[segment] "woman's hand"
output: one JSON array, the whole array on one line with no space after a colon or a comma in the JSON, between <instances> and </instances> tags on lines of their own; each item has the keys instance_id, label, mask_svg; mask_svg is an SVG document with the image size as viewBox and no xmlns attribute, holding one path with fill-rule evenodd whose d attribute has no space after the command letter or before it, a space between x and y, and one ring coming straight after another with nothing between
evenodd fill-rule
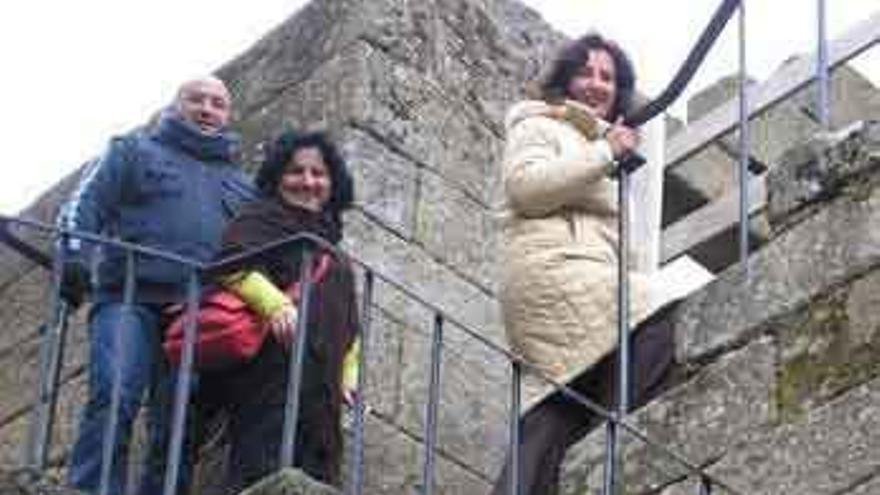
<instances>
[{"instance_id":1,"label":"woman's hand","mask_svg":"<svg viewBox=\"0 0 880 495\"><path fill-rule=\"evenodd\" d=\"M354 407L356 403L357 397L357 390L344 385L342 387L342 394L343 402L349 407Z\"/></svg>"},{"instance_id":2,"label":"woman's hand","mask_svg":"<svg viewBox=\"0 0 880 495\"><path fill-rule=\"evenodd\" d=\"M270 331L274 337L283 347L288 348L292 345L293 339L295 334L298 317L298 312L292 304L283 306L268 322L268 326Z\"/></svg>"},{"instance_id":3,"label":"woman's hand","mask_svg":"<svg viewBox=\"0 0 880 495\"><path fill-rule=\"evenodd\" d=\"M640 141L640 135L636 130L626 126L623 123L623 118L619 117L615 123L605 132L605 139L609 144L615 158L618 158L629 152L635 151L639 145Z\"/></svg>"}]
</instances>

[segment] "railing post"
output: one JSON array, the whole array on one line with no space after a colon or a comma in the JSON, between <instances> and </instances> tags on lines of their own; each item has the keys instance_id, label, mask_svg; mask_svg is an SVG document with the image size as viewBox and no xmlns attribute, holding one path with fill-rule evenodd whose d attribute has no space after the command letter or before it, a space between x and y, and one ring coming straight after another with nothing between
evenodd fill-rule
<instances>
[{"instance_id":1,"label":"railing post","mask_svg":"<svg viewBox=\"0 0 880 495\"><path fill-rule=\"evenodd\" d=\"M120 325L121 328L113 332L111 337L114 354L114 361L111 391L111 398L109 414L104 436L104 442L102 448L102 462L101 466L99 490L99 495L109 495L111 478L115 461L115 454L116 441L118 432L122 390L122 360L119 354L122 340L121 331L131 331L131 325ZM130 249L126 249L125 254L126 265L123 298L123 309L127 324L130 318L134 318L134 296L136 288L135 281L135 253Z\"/></svg>"},{"instance_id":2,"label":"railing post","mask_svg":"<svg viewBox=\"0 0 880 495\"><path fill-rule=\"evenodd\" d=\"M509 420L509 451L508 455L509 463L508 467L509 471L509 495L519 495L521 491L520 488L520 426L521 404L521 364L515 360L511 360L511 400Z\"/></svg>"},{"instance_id":3,"label":"railing post","mask_svg":"<svg viewBox=\"0 0 880 495\"><path fill-rule=\"evenodd\" d=\"M711 479L703 475L700 480L699 489L699 495L711 495L712 489L712 484Z\"/></svg>"},{"instance_id":4,"label":"railing post","mask_svg":"<svg viewBox=\"0 0 880 495\"><path fill-rule=\"evenodd\" d=\"M749 250L749 197L748 190L749 176L750 138L749 123L750 117L749 113L747 59L746 0L740 0L738 25L739 51L739 86L738 90L739 98L739 165L738 170L740 197L739 212L740 219L739 226L739 254L740 262L745 274L744 280L747 284L751 277L750 266L748 262Z\"/></svg>"},{"instance_id":5,"label":"railing post","mask_svg":"<svg viewBox=\"0 0 880 495\"><path fill-rule=\"evenodd\" d=\"M190 272L187 287L183 348L179 366L174 398L170 445L166 466L163 495L176 495L181 461L183 457L183 451L187 412L190 398L197 329L197 315L200 298L200 287L199 272L196 267L189 267Z\"/></svg>"},{"instance_id":6,"label":"railing post","mask_svg":"<svg viewBox=\"0 0 880 495\"><path fill-rule=\"evenodd\" d=\"M364 445L365 411L365 397L367 366L369 351L370 330L372 319L372 297L374 281L373 272L367 268L365 274L362 300L360 341L361 349L359 364L357 392L354 411L354 436L352 476L350 494L355 495L361 495L363 491Z\"/></svg>"},{"instance_id":7,"label":"railing post","mask_svg":"<svg viewBox=\"0 0 880 495\"><path fill-rule=\"evenodd\" d=\"M71 308L60 294L65 251L62 247L58 251L53 263L51 277L51 295L49 324L41 327L40 372L34 415L30 427L26 448L24 465L34 472L41 472L46 468L51 440L51 434L54 423L58 391L67 332L67 317ZM68 237L62 235L58 245L65 246Z\"/></svg>"},{"instance_id":8,"label":"railing post","mask_svg":"<svg viewBox=\"0 0 880 495\"><path fill-rule=\"evenodd\" d=\"M826 0L817 0L817 58L816 67L817 73L818 99L817 104L820 123L823 131L828 131L830 128L830 103L829 99L830 85L830 74L826 25L827 16L826 13Z\"/></svg>"},{"instance_id":9,"label":"railing post","mask_svg":"<svg viewBox=\"0 0 880 495\"><path fill-rule=\"evenodd\" d=\"M435 314L431 353L430 373L425 430L425 455L422 480L422 495L432 495L434 491L434 483L436 436L439 400L440 378L443 338L443 328L444 320L442 314Z\"/></svg>"},{"instance_id":10,"label":"railing post","mask_svg":"<svg viewBox=\"0 0 880 495\"><path fill-rule=\"evenodd\" d=\"M308 344L308 324L312 289L311 270L313 255L311 247L304 247L300 267L300 273L301 293L297 319L296 332L288 370L288 377L284 426L282 434L282 444L280 456L280 468L292 467L295 461L296 439L298 424L301 380L305 350Z\"/></svg>"},{"instance_id":11,"label":"railing post","mask_svg":"<svg viewBox=\"0 0 880 495\"><path fill-rule=\"evenodd\" d=\"M619 207L618 227L619 243L618 266L618 290L617 299L618 337L617 410L616 419L608 422L605 469L605 494L612 495L616 486L620 483L617 460L621 442L621 430L615 421L624 418L629 409L630 367L629 288L629 241L630 229L629 216L630 174L621 167L618 182Z\"/></svg>"}]
</instances>

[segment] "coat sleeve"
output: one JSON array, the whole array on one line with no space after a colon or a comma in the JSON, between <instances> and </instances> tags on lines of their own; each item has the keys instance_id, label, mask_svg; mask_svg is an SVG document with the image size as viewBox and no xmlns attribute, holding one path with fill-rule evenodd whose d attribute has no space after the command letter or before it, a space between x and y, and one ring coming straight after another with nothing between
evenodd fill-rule
<instances>
[{"instance_id":1,"label":"coat sleeve","mask_svg":"<svg viewBox=\"0 0 880 495\"><path fill-rule=\"evenodd\" d=\"M250 271L231 275L225 278L222 283L228 289L234 292L256 313L264 320L272 319L284 309L293 305L291 301L283 291L278 288L264 275L258 271Z\"/></svg>"},{"instance_id":2,"label":"coat sleeve","mask_svg":"<svg viewBox=\"0 0 880 495\"><path fill-rule=\"evenodd\" d=\"M70 199L63 207L57 220L59 227L70 230L100 234L105 228L109 219L113 215L124 195L124 183L127 170L131 167L132 153L132 145L128 136L112 139L106 152L100 157L87 165L78 185ZM77 239L71 239L60 246L68 256L81 257L82 243Z\"/></svg>"},{"instance_id":3,"label":"coat sleeve","mask_svg":"<svg viewBox=\"0 0 880 495\"><path fill-rule=\"evenodd\" d=\"M510 207L518 214L529 217L543 216L565 206L575 206L583 203L589 186L605 177L613 163L613 157L609 143L602 139L564 146L558 123L546 117L535 117L522 120L509 129L503 160L503 183Z\"/></svg>"}]
</instances>

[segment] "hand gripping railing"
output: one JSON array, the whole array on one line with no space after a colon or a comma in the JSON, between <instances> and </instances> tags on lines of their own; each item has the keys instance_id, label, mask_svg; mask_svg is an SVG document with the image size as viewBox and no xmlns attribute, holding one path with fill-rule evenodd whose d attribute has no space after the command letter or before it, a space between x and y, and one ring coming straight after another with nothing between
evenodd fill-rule
<instances>
[{"instance_id":1,"label":"hand gripping railing","mask_svg":"<svg viewBox=\"0 0 880 495\"><path fill-rule=\"evenodd\" d=\"M205 264L156 250L80 232L68 231L38 222L0 216L0 233L13 224L73 238L77 238L125 249L130 253L127 271L131 280L136 256L155 255L167 260L180 262L191 268L187 298L189 320L186 326L184 352L177 381L170 444L166 466L164 495L176 494L189 395L195 335L194 313L199 297L200 281L229 271L268 251L303 242L343 259L347 259L363 268L365 280L362 297L362 325L359 388L354 409L354 441L352 446L353 460L348 493L359 495L363 492L365 405L366 398L364 385L366 367L371 358L369 348L374 282L376 278L434 314L434 323L429 370L429 385L424 438L425 442L421 485L423 494L434 494L435 484L437 412L440 401L441 363L444 345L443 328L449 326L459 329L472 339L502 356L511 364L512 374L509 418L510 434L509 445L512 479L517 480L518 467L519 419L521 409L520 378L522 371L532 373L554 386L556 390L580 404L590 412L626 431L656 451L664 454L700 480L700 493L708 494L711 486L721 488L733 495L744 494L659 442L655 442L625 419L622 414L610 411L571 388L546 377L534 366L419 296L411 289L391 278L376 273L369 264L349 255L320 238L307 234L295 235L214 263ZM301 360L296 349L291 363L284 440L280 454L281 466L290 466L294 457L296 430L296 403L301 372ZM8 231L0 239L43 266L48 258L37 249L20 241L9 243ZM305 338L305 313L301 313L296 346L301 348ZM45 444L32 447L44 453L48 450L48 434L38 437ZM103 463L107 466L112 464L113 450L105 448ZM40 399L52 402L47 406L53 409L57 394L44 395ZM305 295L310 289L311 277L305 275L302 290ZM126 299L130 300L135 289L132 281L126 287ZM45 462L34 462L28 466L39 471L45 468ZM101 492L107 493L109 485L106 473L103 477ZM36 459L33 453L27 453L26 462ZM518 485L513 483L510 494L517 493ZM51 431L51 423L38 428Z\"/></svg>"}]
</instances>

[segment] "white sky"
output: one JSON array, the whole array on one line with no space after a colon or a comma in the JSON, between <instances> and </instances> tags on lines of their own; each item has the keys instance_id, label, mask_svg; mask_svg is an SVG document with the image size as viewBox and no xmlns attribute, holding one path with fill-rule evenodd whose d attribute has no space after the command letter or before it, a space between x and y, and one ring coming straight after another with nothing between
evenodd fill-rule
<instances>
[{"instance_id":1,"label":"white sky","mask_svg":"<svg viewBox=\"0 0 880 495\"><path fill-rule=\"evenodd\" d=\"M178 83L191 76L208 72L237 55L304 4L304 0L261 0L249 2L222 2L207 0L83 0L69 1L32 0L3 2L0 8L0 58L4 66L4 77L0 78L0 127L4 175L0 183L0 214L14 214L74 167L101 151L108 137L135 126L170 99ZM594 28L619 41L636 62L642 90L655 95L673 74L720 0L524 0L563 32L575 36ZM751 0L748 4L749 72L763 79L790 54L815 50L815 0ZM732 22L691 86L697 89L737 69L736 22ZM827 0L831 38L880 8L879 0ZM876 47L859 64L880 73L880 48Z\"/></svg>"}]
</instances>

